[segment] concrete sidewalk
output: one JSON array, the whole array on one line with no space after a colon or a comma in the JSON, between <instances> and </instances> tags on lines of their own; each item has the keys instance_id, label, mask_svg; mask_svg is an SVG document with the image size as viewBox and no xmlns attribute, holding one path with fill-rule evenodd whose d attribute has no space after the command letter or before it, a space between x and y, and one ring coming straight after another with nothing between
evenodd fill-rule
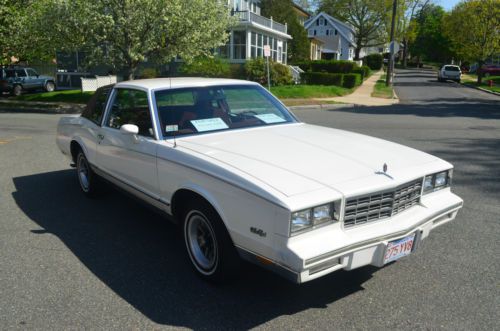
<instances>
[{"instance_id":1,"label":"concrete sidewalk","mask_svg":"<svg viewBox=\"0 0 500 331\"><path fill-rule=\"evenodd\" d=\"M398 98L393 99L389 99L372 97L371 94L373 92L374 86L377 80L384 74L383 70L380 70L364 81L362 85L357 88L353 93L345 96L340 97L322 98L315 98L314 100L321 102L322 101L332 101L350 104L369 106L383 106L395 104L399 102Z\"/></svg>"}]
</instances>

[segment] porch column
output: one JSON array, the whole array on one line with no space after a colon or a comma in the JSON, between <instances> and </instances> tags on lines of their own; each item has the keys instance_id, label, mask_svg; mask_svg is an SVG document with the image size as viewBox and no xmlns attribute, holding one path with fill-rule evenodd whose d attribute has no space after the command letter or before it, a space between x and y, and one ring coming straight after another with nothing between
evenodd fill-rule
<instances>
[{"instance_id":1,"label":"porch column","mask_svg":"<svg viewBox=\"0 0 500 331\"><path fill-rule=\"evenodd\" d=\"M231 62L233 59L234 61L234 50L233 52L234 45L233 30L231 30L230 35L230 50L229 54Z\"/></svg>"}]
</instances>

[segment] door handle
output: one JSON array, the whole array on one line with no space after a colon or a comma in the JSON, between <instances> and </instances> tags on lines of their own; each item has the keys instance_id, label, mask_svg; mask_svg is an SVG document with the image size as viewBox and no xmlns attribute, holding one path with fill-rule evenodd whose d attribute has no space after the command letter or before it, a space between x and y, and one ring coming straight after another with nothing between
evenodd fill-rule
<instances>
[{"instance_id":1,"label":"door handle","mask_svg":"<svg viewBox=\"0 0 500 331\"><path fill-rule=\"evenodd\" d=\"M97 137L99 140L103 140L104 139L104 135L100 134L98 134Z\"/></svg>"}]
</instances>

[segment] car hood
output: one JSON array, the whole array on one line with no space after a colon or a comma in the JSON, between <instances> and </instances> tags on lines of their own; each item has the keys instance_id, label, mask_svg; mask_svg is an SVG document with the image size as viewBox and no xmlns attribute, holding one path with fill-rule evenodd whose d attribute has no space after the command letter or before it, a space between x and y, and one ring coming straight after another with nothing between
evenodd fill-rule
<instances>
[{"instance_id":1,"label":"car hood","mask_svg":"<svg viewBox=\"0 0 500 331\"><path fill-rule=\"evenodd\" d=\"M235 168L272 187L287 196L291 196L328 187L343 193L340 184L372 176L387 178L393 181L399 176L403 177L414 167L439 160L433 156L405 146L372 137L336 129L299 123L223 132L181 138L177 140L178 146L203 155L229 166ZM382 175L385 163L387 167L387 176Z\"/></svg>"}]
</instances>

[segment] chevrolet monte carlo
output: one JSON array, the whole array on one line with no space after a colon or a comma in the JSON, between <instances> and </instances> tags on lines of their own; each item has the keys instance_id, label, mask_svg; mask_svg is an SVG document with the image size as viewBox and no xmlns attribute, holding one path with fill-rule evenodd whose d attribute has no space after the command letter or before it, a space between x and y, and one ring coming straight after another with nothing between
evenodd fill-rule
<instances>
[{"instance_id":1,"label":"chevrolet monte carlo","mask_svg":"<svg viewBox=\"0 0 500 331\"><path fill-rule=\"evenodd\" d=\"M165 213L167 218L181 225L187 255L197 273L207 280L221 282L236 274L242 258L272 270L297 283L303 283L341 269L350 270L367 265L382 266L414 252L433 229L454 219L463 201L451 191L452 165L434 156L394 143L355 133L302 123L265 89L256 83L238 80L191 78L166 78L123 82L98 89L81 116L61 117L57 131L57 144L76 169L79 185L84 194L90 197L96 196L103 179L116 185Z\"/></svg>"}]
</instances>

